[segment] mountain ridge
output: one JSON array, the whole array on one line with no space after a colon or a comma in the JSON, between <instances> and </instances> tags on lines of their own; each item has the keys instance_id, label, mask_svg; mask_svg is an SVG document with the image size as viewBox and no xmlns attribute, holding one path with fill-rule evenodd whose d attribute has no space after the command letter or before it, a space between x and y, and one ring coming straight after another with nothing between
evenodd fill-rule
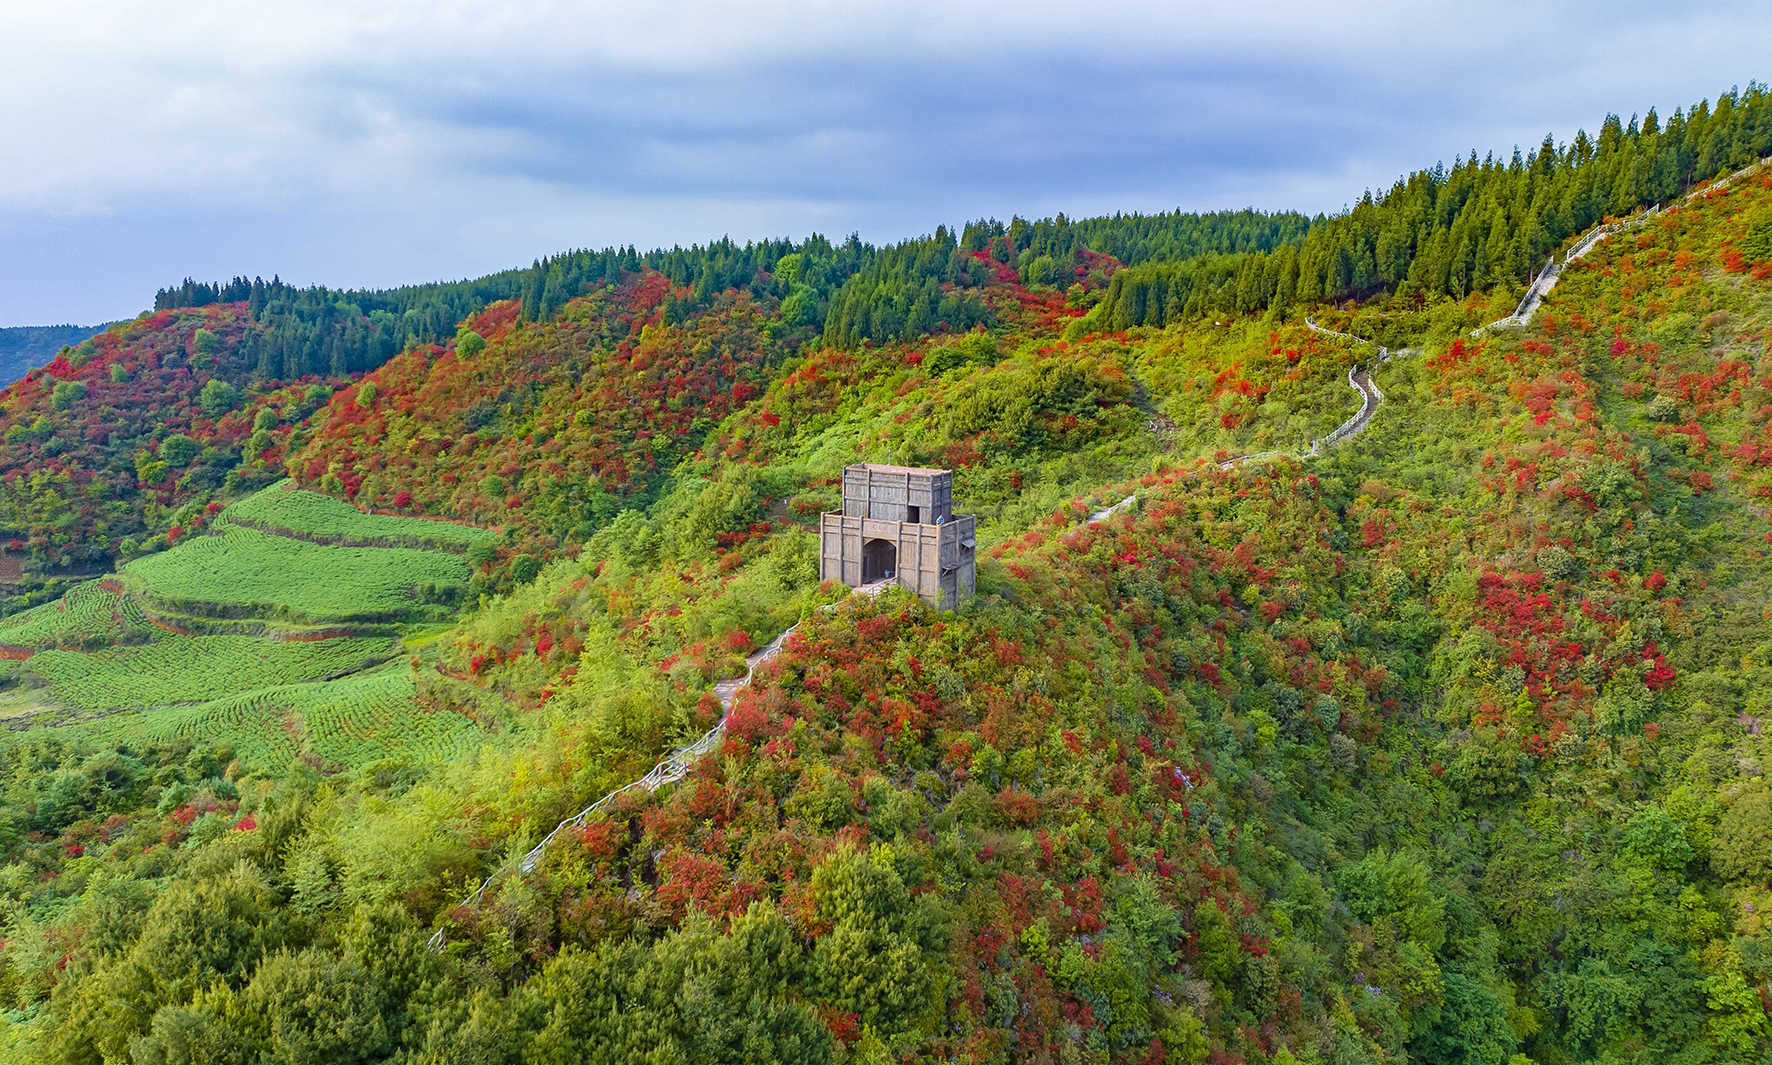
<instances>
[{"instance_id":1,"label":"mountain ridge","mask_svg":"<svg viewBox=\"0 0 1772 1065\"><path fill-rule=\"evenodd\" d=\"M110 325L80 326L65 324L52 326L24 326L0 327L0 385L9 384L31 370L48 363L61 348L81 343Z\"/></svg>"}]
</instances>

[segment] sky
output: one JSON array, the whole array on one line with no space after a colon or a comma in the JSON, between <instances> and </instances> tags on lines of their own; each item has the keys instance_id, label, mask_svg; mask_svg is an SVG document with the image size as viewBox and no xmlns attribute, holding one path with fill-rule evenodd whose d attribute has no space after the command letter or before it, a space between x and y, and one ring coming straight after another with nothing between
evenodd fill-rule
<instances>
[{"instance_id":1,"label":"sky","mask_svg":"<svg viewBox=\"0 0 1772 1065\"><path fill-rule=\"evenodd\" d=\"M278 4L64 0L0 5L0 325L94 323L136 315L168 284L246 275L342 287L374 287L481 275L571 248L851 234L879 244L978 218L1246 208L1334 212L1412 170L1470 151L1506 153L1656 106L1661 114L1772 74L1772 4L1398 0L1369 2L924 2L920 0L680 0L655 4L502 0L286 0Z\"/></svg>"}]
</instances>

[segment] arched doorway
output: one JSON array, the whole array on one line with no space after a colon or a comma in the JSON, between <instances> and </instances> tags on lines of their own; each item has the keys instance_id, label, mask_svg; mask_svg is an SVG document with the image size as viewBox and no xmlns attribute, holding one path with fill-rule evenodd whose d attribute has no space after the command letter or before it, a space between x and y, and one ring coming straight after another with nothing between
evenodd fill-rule
<instances>
[{"instance_id":1,"label":"arched doorway","mask_svg":"<svg viewBox=\"0 0 1772 1065\"><path fill-rule=\"evenodd\" d=\"M886 579L896 575L896 545L886 539L867 539L862 546L862 580L864 584Z\"/></svg>"}]
</instances>

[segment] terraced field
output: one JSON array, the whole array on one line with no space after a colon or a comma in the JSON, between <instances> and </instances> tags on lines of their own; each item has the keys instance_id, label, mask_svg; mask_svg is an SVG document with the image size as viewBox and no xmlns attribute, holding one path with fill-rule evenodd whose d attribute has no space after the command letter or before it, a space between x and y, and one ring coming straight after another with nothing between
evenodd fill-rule
<instances>
[{"instance_id":1,"label":"terraced field","mask_svg":"<svg viewBox=\"0 0 1772 1065\"><path fill-rule=\"evenodd\" d=\"M473 721L457 712L425 710L416 703L414 684L404 667L395 666L324 683L274 686L191 705L169 707L150 714L122 715L81 726L109 742L160 742L182 738L196 741L225 740L249 763L276 767L298 756L310 756L329 766L358 766L386 758L416 759L449 758L480 735Z\"/></svg>"},{"instance_id":2,"label":"terraced field","mask_svg":"<svg viewBox=\"0 0 1772 1065\"><path fill-rule=\"evenodd\" d=\"M59 600L0 621L0 721L17 728L48 724L119 740L225 739L245 758L275 768L298 756L328 767L353 766L389 757L446 756L481 734L470 717L421 705L407 667L401 637L414 634L414 624L452 618L448 602L467 586L469 547L498 538L497 531L393 516L367 515L331 497L278 485L239 502L219 516L213 532L130 562L114 578L81 586Z\"/></svg>"},{"instance_id":3,"label":"terraced field","mask_svg":"<svg viewBox=\"0 0 1772 1065\"><path fill-rule=\"evenodd\" d=\"M232 524L218 535L197 537L163 553L144 556L123 567L119 574L127 590L182 612L237 617L251 615L298 621L328 621L414 619L445 612L427 608L418 591L426 587L449 589L466 586L467 564L456 555L419 548L328 546Z\"/></svg>"},{"instance_id":4,"label":"terraced field","mask_svg":"<svg viewBox=\"0 0 1772 1065\"><path fill-rule=\"evenodd\" d=\"M0 646L38 650L54 647L81 647L126 642L143 634L148 624L139 604L125 595L104 590L95 581L76 588L61 599L0 620Z\"/></svg>"},{"instance_id":5,"label":"terraced field","mask_svg":"<svg viewBox=\"0 0 1772 1065\"><path fill-rule=\"evenodd\" d=\"M220 517L225 521L320 542L352 545L421 548L462 552L474 543L497 541L498 531L448 522L398 516L366 514L333 497L295 488L290 481L282 481L229 506Z\"/></svg>"},{"instance_id":6,"label":"terraced field","mask_svg":"<svg viewBox=\"0 0 1772 1065\"><path fill-rule=\"evenodd\" d=\"M88 711L145 708L215 699L270 686L322 680L354 672L385 661L399 652L395 641L385 638L339 638L307 642L270 640L238 636L165 636L147 644L114 648L95 653L66 650L47 650L9 668L19 680L31 684L30 695L46 697L65 709Z\"/></svg>"}]
</instances>

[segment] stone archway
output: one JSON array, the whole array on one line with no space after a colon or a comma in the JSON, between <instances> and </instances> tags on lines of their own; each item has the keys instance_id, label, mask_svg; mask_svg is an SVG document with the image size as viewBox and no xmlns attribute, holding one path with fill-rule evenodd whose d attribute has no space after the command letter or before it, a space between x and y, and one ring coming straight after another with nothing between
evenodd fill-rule
<instances>
[{"instance_id":1,"label":"stone archway","mask_svg":"<svg viewBox=\"0 0 1772 1065\"><path fill-rule=\"evenodd\" d=\"M896 544L884 539L875 538L864 541L862 552L862 583L866 584L886 579L896 575L897 549Z\"/></svg>"}]
</instances>

